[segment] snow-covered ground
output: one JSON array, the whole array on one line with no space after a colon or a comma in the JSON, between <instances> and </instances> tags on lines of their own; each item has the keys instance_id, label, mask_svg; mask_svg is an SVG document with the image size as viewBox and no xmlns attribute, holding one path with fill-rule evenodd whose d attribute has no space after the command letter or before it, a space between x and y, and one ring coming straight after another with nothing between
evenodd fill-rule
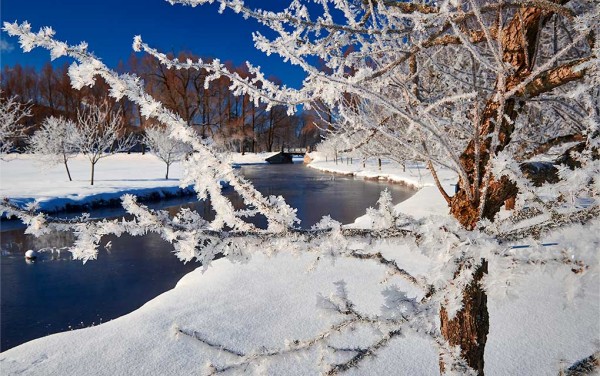
<instances>
[{"instance_id":1,"label":"snow-covered ground","mask_svg":"<svg viewBox=\"0 0 600 376\"><path fill-rule=\"evenodd\" d=\"M186 275L173 290L166 292L130 314L98 326L44 337L9 350L0 355L1 374L67 375L200 375L208 362L221 365L237 358L218 346L239 352L261 351L285 347L285 340L309 339L340 319L317 306L317 294L328 295L336 290L334 283L342 280L346 283L349 297L361 312L379 314L384 303L383 296L385 269L377 264L351 259L339 259L334 263L322 260L314 270L309 271L317 255L291 255L283 251L270 257L257 253L247 263L237 264L227 259L216 260L204 274L200 268ZM574 279L568 268L550 265L528 269L512 281L508 291L491 287L488 297L490 328L486 349L486 375L557 375L559 368L591 355L600 345L600 286L596 258L592 269L576 280L585 289L574 289L564 282ZM428 339L408 334L394 339L375 358L346 373L352 375L439 375L437 352ZM402 167L385 163L382 172L388 177L421 187L418 193L395 208L413 215L447 215L445 204L424 169L402 171ZM247 371L271 375L311 375L320 373L318 350L303 353L273 357L256 368L248 367ZM420 257L405 246L389 242L373 244L389 257L403 260L408 272L418 275L432 273L426 257ZM321 162L317 160L312 166L323 170L356 173L360 176L376 177L380 174L375 165L361 166ZM578 238L585 244L600 244L599 232L577 228L552 235L563 240ZM456 179L450 172L441 171L441 179L449 191ZM373 333L360 331L352 338L353 344L370 339ZM490 262L490 274L502 274L501 266ZM351 345L340 338L332 338L337 346ZM392 278L387 284L402 283Z\"/></svg>"},{"instance_id":2,"label":"snow-covered ground","mask_svg":"<svg viewBox=\"0 0 600 376\"><path fill-rule=\"evenodd\" d=\"M191 187L180 187L179 182L182 172L181 163L175 163L170 167L169 180L165 180L166 165L156 157L148 153L144 154L117 154L101 160L96 165L94 186L90 185L90 165L88 160L81 155L69 161L69 167L73 181L69 181L63 164L48 166L42 157L31 155L10 155L0 162L0 198L8 198L20 205L37 202L40 209L49 212L58 211L70 207L74 209L87 205L101 205L111 203L119 204L121 196L126 193L135 194L141 199L152 197L174 196L193 193ZM242 154L232 154L233 162L240 165L264 163L274 153Z\"/></svg>"}]
</instances>

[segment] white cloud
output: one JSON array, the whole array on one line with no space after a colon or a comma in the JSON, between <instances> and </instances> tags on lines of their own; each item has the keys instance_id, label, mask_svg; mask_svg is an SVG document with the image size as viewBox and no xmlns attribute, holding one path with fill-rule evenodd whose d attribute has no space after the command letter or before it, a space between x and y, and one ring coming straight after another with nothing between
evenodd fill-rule
<instances>
[{"instance_id":1,"label":"white cloud","mask_svg":"<svg viewBox=\"0 0 600 376\"><path fill-rule=\"evenodd\" d=\"M14 50L14 46L6 41L4 40L0 40L0 52L10 52Z\"/></svg>"}]
</instances>

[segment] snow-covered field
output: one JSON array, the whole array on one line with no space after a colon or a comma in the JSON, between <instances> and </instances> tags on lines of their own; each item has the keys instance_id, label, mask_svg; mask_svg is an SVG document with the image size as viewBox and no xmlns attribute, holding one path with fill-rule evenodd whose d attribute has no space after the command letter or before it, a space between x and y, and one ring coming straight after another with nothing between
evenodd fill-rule
<instances>
[{"instance_id":1,"label":"snow-covered field","mask_svg":"<svg viewBox=\"0 0 600 376\"><path fill-rule=\"evenodd\" d=\"M75 208L91 204L100 205L111 202L118 204L122 195L126 193L136 194L140 199L151 197L173 196L193 193L191 187L180 187L179 182L182 172L181 163L175 163L170 167L169 180L164 180L166 165L152 154L146 154L117 154L101 160L96 165L94 186L90 185L90 165L88 160L81 155L69 161L69 167L73 181L69 181L63 164L48 166L41 157L33 155L10 155L0 162L0 197L7 198L20 205L36 202L41 210L50 212L57 211L70 207ZM274 153L244 154L239 154L232 154L232 161L237 164L247 164L266 163L265 159Z\"/></svg>"},{"instance_id":2,"label":"snow-covered field","mask_svg":"<svg viewBox=\"0 0 600 376\"><path fill-rule=\"evenodd\" d=\"M340 319L317 306L317 294L328 295L336 290L335 283L342 280L346 283L349 297L362 312L380 314L384 300L383 296L385 269L377 264L351 259L338 259L333 263L325 260L309 271L317 255L291 255L283 251L270 257L257 253L247 263L237 264L227 259L216 260L204 274L200 268L185 276L176 287L149 302L135 312L98 326L44 337L9 350L0 355L1 374L70 375L201 375L208 362L220 365L236 360L236 356L218 347L245 353L283 348L286 340L307 340ZM511 282L510 290L489 288L490 329L486 349L486 375L557 375L560 368L592 354L600 345L600 285L597 256L595 266L576 281L585 289L576 289L564 282L573 280L568 268L546 265L521 274ZM352 375L439 375L437 352L428 339L412 334L393 339L375 358L346 373ZM410 169L403 173L401 167L386 162L380 173L372 162L364 169L357 163L351 166L321 161L317 158L312 167L374 178L380 176L420 187L420 192L395 208L415 216L447 215L447 209L425 169ZM320 373L318 350L272 357L255 368L251 366L246 371L271 375L311 375ZM373 246L389 257L403 260L408 272L418 275L433 273L426 258L392 242L383 242ZM582 244L599 244L599 232L579 229L567 230L551 237L565 239L580 238ZM441 179L451 192L456 179L453 174L441 171ZM352 339L352 345L369 340L373 334L359 331ZM490 262L490 274L502 274L500 266ZM332 338L333 342L342 347L350 344L341 338ZM99 185L109 178L99 176ZM162 170L157 162L158 179Z\"/></svg>"}]
</instances>

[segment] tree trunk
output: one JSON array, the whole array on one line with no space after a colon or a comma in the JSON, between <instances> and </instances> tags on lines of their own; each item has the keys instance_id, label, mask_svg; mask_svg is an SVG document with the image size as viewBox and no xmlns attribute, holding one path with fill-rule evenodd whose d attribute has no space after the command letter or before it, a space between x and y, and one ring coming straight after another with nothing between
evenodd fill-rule
<instances>
[{"instance_id":1,"label":"tree trunk","mask_svg":"<svg viewBox=\"0 0 600 376\"><path fill-rule=\"evenodd\" d=\"M505 201L505 209L508 210L514 210L515 208L515 201L516 201L515 197L511 197Z\"/></svg>"},{"instance_id":2,"label":"tree trunk","mask_svg":"<svg viewBox=\"0 0 600 376\"><path fill-rule=\"evenodd\" d=\"M68 175L69 181L72 181L72 179L69 168L68 169L67 159L64 159L64 164Z\"/></svg>"},{"instance_id":3,"label":"tree trunk","mask_svg":"<svg viewBox=\"0 0 600 376\"><path fill-rule=\"evenodd\" d=\"M94 185L94 175L95 163L92 163L91 166L91 185Z\"/></svg>"},{"instance_id":4,"label":"tree trunk","mask_svg":"<svg viewBox=\"0 0 600 376\"><path fill-rule=\"evenodd\" d=\"M443 306L440 311L440 316L441 332L443 336L452 346L460 346L462 356L466 361L468 365L476 371L479 376L484 375L484 353L487 336L489 329L489 316L487 308L487 297L480 283L481 280L488 270L487 260L482 260L480 266L475 270L472 281L463 293L463 307L456 315L453 319L449 319L446 309ZM443 374L445 366L440 358L440 369Z\"/></svg>"},{"instance_id":5,"label":"tree trunk","mask_svg":"<svg viewBox=\"0 0 600 376\"><path fill-rule=\"evenodd\" d=\"M168 180L169 178L169 169L170 165L168 162L166 165L166 172L165 179Z\"/></svg>"},{"instance_id":6,"label":"tree trunk","mask_svg":"<svg viewBox=\"0 0 600 376\"><path fill-rule=\"evenodd\" d=\"M514 69L505 80L497 80L495 91L489 98L481 115L480 124L473 124L479 129L478 140L474 139L470 141L467 147L460 157L461 164L467 175L468 181L459 181L459 191L452 199L450 205L452 214L465 228L474 229L478 221L483 218L492 220L507 199L515 197L517 193L517 186L505 176L498 177L494 176L485 179L489 160L509 144L514 128L514 122L519 112L521 96L532 97L552 88L553 84L544 75L520 92L509 98L502 104L498 102L497 95L510 91L529 78L533 70L538 36L543 26L553 14L538 8L521 8L518 12L502 31L502 40L503 62ZM492 151L492 136L497 134L497 143ZM545 86L543 90L538 90L534 83L538 81ZM575 75L567 76L563 81L576 79ZM566 2L562 0L558 3Z\"/></svg>"},{"instance_id":7,"label":"tree trunk","mask_svg":"<svg viewBox=\"0 0 600 376\"><path fill-rule=\"evenodd\" d=\"M529 90L529 84L524 90L501 102L496 94L502 94L510 91L529 77L533 70L538 36L545 22L551 17L552 13L538 8L521 8L509 23L502 30L502 61L513 68L511 74L504 80L499 77L495 91L488 99L477 124L473 124L477 133L460 157L460 162L467 175L460 179L456 194L452 197L449 204L451 213L466 229L474 229L481 218L492 220L504 203L517 195L517 186L505 176L493 176L487 171L490 159L509 144L514 128L514 122L522 106L519 102L521 96L539 95L542 91ZM480 375L484 375L484 354L489 325L489 317L487 309L487 298L480 281L487 272L488 266L486 260L481 260L481 265L474 270L473 280L463 292L463 307L452 320L443 306L440 311L441 332L451 345L460 346L461 354L469 366ZM492 135L497 137L496 144L492 145ZM440 369L444 373L444 365L440 359Z\"/></svg>"}]
</instances>

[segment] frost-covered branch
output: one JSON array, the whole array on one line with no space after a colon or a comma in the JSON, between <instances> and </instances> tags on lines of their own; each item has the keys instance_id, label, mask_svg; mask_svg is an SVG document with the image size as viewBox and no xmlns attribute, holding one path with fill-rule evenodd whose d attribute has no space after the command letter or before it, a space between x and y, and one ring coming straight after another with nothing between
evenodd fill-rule
<instances>
[{"instance_id":1,"label":"frost-covered branch","mask_svg":"<svg viewBox=\"0 0 600 376\"><path fill-rule=\"evenodd\" d=\"M596 352L588 357L580 360L571 365L567 368L559 372L557 376L577 376L592 375L597 372L600 367L600 352Z\"/></svg>"},{"instance_id":2,"label":"frost-covered branch","mask_svg":"<svg viewBox=\"0 0 600 376\"><path fill-rule=\"evenodd\" d=\"M218 59L214 59L210 62L205 62L200 59L196 61L189 60L182 62L175 58L170 58L166 55L151 47L142 41L141 36L136 36L133 44L134 50L146 52L155 58L169 69L173 68L178 69L194 69L200 71L205 70L208 74L204 82L205 88L208 88L211 82L222 77L226 77L230 79L231 83L230 89L233 95L243 95L250 94L255 100L256 106L260 100L268 105L267 112L274 105L285 105L290 113L294 111L296 106L310 101L303 94L303 93L291 88L279 86L266 79L260 68L252 66L249 62L246 63L249 73L247 77L243 77L238 73L230 70L222 63Z\"/></svg>"},{"instance_id":3,"label":"frost-covered branch","mask_svg":"<svg viewBox=\"0 0 600 376\"><path fill-rule=\"evenodd\" d=\"M531 236L535 239L539 239L546 233L551 230L575 223L579 223L584 224L596 219L600 216L600 206L596 205L595 206L585 209L567 212L562 214L556 213L552 215L549 219L543 222L522 228L520 228L498 235L499 242L511 242Z\"/></svg>"}]
</instances>

